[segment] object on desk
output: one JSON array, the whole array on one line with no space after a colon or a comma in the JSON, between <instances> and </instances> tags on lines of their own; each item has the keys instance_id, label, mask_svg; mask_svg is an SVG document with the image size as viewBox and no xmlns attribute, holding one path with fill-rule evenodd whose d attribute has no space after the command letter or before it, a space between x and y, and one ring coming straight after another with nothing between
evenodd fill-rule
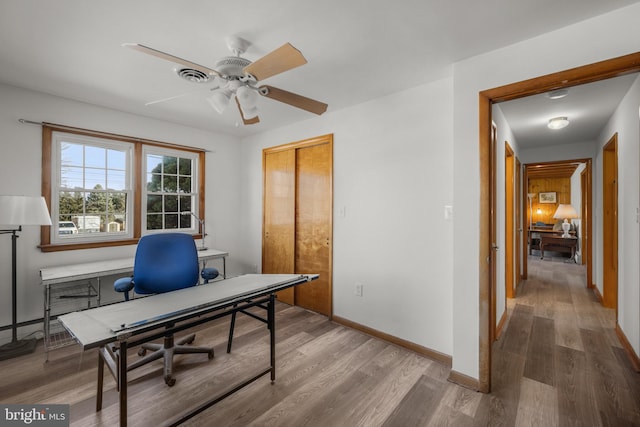
<instances>
[{"instance_id":1,"label":"object on desk","mask_svg":"<svg viewBox=\"0 0 640 427\"><path fill-rule=\"evenodd\" d=\"M197 249L202 251L208 249L205 245L205 239L206 235L205 228L205 223L204 219L200 219L196 214L190 211L186 211L188 212L182 212L182 215L186 215L191 214L198 222L200 226L200 229L202 237L202 246Z\"/></svg>"},{"instance_id":2,"label":"object on desk","mask_svg":"<svg viewBox=\"0 0 640 427\"><path fill-rule=\"evenodd\" d=\"M571 223L569 223L569 219L573 219L578 218L577 212L573 206L569 204L559 204L557 209L552 218L559 219L564 219L564 222L562 224L562 229L564 232L562 235L563 238L570 238L569 230L571 229Z\"/></svg>"},{"instance_id":3,"label":"object on desk","mask_svg":"<svg viewBox=\"0 0 640 427\"><path fill-rule=\"evenodd\" d=\"M39 196L14 196L2 195L0 199L0 224L12 227L11 229L0 230L0 234L11 234L12 244L12 341L0 347L0 360L4 360L33 352L36 346L36 339L28 339L18 340L17 335L17 276L16 272L17 260L17 232L22 232L22 226L31 225L51 225L51 219L44 198Z\"/></svg>"},{"instance_id":4,"label":"object on desk","mask_svg":"<svg viewBox=\"0 0 640 427\"><path fill-rule=\"evenodd\" d=\"M144 236L140 239L135 256L133 277L116 280L114 284L116 291L125 292L125 297L128 301L128 292L132 290L139 294L158 294L194 286L198 283L199 264L196 246L193 239L190 235L182 233L164 233ZM207 353L210 360L214 355L214 348L204 347L186 346L194 341L196 334L191 334L174 342L173 334L168 334L164 339L164 344L145 343L139 352L143 358L127 366L128 371L160 358L164 357L164 379L166 384L170 386L174 385L175 379L172 375L173 354ZM152 354L145 356L146 350L154 350ZM174 326L169 324L167 330Z\"/></svg>"}]
</instances>

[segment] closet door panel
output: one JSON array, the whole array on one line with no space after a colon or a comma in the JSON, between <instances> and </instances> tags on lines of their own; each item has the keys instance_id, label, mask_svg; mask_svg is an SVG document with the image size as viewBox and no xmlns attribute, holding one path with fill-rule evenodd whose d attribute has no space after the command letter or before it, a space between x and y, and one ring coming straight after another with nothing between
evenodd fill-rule
<instances>
[{"instance_id":1,"label":"closet door panel","mask_svg":"<svg viewBox=\"0 0 640 427\"><path fill-rule=\"evenodd\" d=\"M297 149L296 160L296 186L295 273L319 273L319 279L295 288L295 304L300 306L331 317L331 282L332 230L332 187L331 176L332 150L330 144L326 143Z\"/></svg>"},{"instance_id":2,"label":"closet door panel","mask_svg":"<svg viewBox=\"0 0 640 427\"><path fill-rule=\"evenodd\" d=\"M296 167L295 150L264 152L264 196L262 268L262 273L276 273L291 274L295 272L295 181ZM294 289L288 289L278 293L278 299L289 304L294 304Z\"/></svg>"}]
</instances>

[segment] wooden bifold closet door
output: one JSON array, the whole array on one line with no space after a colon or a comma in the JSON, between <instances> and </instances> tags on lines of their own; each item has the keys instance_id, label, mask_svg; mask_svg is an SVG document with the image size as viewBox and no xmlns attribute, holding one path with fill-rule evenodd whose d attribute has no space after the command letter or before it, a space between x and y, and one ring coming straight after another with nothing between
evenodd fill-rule
<instances>
[{"instance_id":1,"label":"wooden bifold closet door","mask_svg":"<svg viewBox=\"0 0 640 427\"><path fill-rule=\"evenodd\" d=\"M332 310L332 134L263 150L264 191L262 273L319 273L319 279L278 293L278 299L289 304L294 304L331 317Z\"/></svg>"}]
</instances>

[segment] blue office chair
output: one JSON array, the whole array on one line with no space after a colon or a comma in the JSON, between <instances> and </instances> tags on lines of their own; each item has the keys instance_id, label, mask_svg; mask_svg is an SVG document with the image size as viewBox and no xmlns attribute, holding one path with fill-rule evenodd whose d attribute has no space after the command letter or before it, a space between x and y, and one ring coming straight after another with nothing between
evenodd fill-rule
<instances>
[{"instance_id":1,"label":"blue office chair","mask_svg":"<svg viewBox=\"0 0 640 427\"><path fill-rule=\"evenodd\" d=\"M199 278L199 264L195 242L190 235L182 233L162 233L142 237L139 241L136 251L133 276L116 280L114 286L116 291L125 293L125 300L129 300L129 292L133 290L137 294L154 294L168 292L197 285ZM126 370L131 370L164 356L164 379L167 386L175 385L175 379L172 375L174 354L199 353L207 353L210 360L214 357L214 348L189 346L183 344L191 344L195 338L195 334L189 335L174 342L173 333L165 336L163 344L148 343L143 345L138 354L145 357L129 365ZM147 350L154 350L151 354L145 356ZM172 323L166 327L172 328Z\"/></svg>"}]
</instances>

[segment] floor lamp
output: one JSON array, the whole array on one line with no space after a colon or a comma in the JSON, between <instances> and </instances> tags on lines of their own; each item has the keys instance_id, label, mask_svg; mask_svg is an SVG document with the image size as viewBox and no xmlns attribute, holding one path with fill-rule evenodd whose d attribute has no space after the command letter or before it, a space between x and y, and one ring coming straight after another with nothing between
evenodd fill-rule
<instances>
[{"instance_id":1,"label":"floor lamp","mask_svg":"<svg viewBox=\"0 0 640 427\"><path fill-rule=\"evenodd\" d=\"M33 352L36 345L36 339L17 340L17 276L16 271L17 245L18 232L22 232L22 226L31 225L51 225L50 215L43 197L0 195L0 228L7 226L12 227L8 229L0 229L0 234L11 234L12 246L12 341L0 347L0 360L8 359Z\"/></svg>"},{"instance_id":2,"label":"floor lamp","mask_svg":"<svg viewBox=\"0 0 640 427\"><path fill-rule=\"evenodd\" d=\"M529 222L530 222L529 226L530 230L532 228L533 220L533 206L532 201L533 199L536 195L536 193L528 193L529 205L530 211Z\"/></svg>"}]
</instances>

